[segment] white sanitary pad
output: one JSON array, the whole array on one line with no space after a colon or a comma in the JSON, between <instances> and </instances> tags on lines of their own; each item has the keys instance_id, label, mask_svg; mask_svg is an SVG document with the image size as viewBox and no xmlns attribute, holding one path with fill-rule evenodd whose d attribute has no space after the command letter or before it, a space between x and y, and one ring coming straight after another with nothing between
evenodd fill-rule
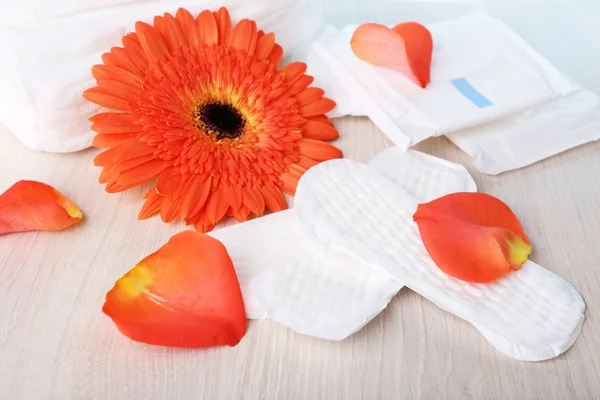
<instances>
[{"instance_id":1,"label":"white sanitary pad","mask_svg":"<svg viewBox=\"0 0 600 400\"><path fill-rule=\"evenodd\" d=\"M293 209L261 217L251 221L215 231L209 234L225 244L234 263L241 286L248 317L254 319L271 318L300 333L328 339L341 340L357 331L383 310L402 285L386 272L370 266L351 254L329 250L304 232ZM455 191L476 191L476 185L464 167L418 152L404 152L397 148L391 148L379 154L369 163L416 197L428 201Z\"/></svg>"},{"instance_id":2,"label":"white sanitary pad","mask_svg":"<svg viewBox=\"0 0 600 400\"><path fill-rule=\"evenodd\" d=\"M91 73L92 66L101 63L101 55L114 46L121 46L121 37L132 30L136 21L152 22L154 16L168 12L174 14L179 7L185 7L195 15L204 9L215 10L222 6L227 6L234 22L247 18L254 19L262 30L275 32L277 41L288 53L308 42L322 26L322 22L313 12L307 0L225 0L130 0L68 1L28 0L24 2L12 2L3 9L4 18L0 18L0 122L27 146L35 150L58 152L74 151L89 147L94 136L88 118L99 111L100 107L89 102L82 97L83 91L96 85Z\"/></svg>"},{"instance_id":3,"label":"white sanitary pad","mask_svg":"<svg viewBox=\"0 0 600 400\"><path fill-rule=\"evenodd\" d=\"M424 90L395 70L372 65L358 59L352 52L350 41L356 26L345 27L340 33L331 28L324 31L309 57L310 72L316 76L316 84L322 86L339 105L330 116L367 115L397 146L408 147L432 136L447 135L457 145L471 156L482 172L494 174L527 165L581 144L600 138L600 102L597 96L582 89L563 76L532 48L504 24L479 11L456 20L428 25L434 41L430 83Z\"/></svg>"},{"instance_id":4,"label":"white sanitary pad","mask_svg":"<svg viewBox=\"0 0 600 400\"><path fill-rule=\"evenodd\" d=\"M321 164L311 169L301 178L296 194L296 212L302 225L327 247L339 251L344 250L355 255L391 276L444 309L473 324L493 346L503 353L517 359L534 361L552 358L567 350L577 338L583 322L585 305L579 293L568 283L556 275L531 261L526 262L521 269L489 284L473 284L458 280L443 273L430 258L422 243L417 227L412 218L419 202L397 184L373 168L347 160L336 160Z\"/></svg>"},{"instance_id":5,"label":"white sanitary pad","mask_svg":"<svg viewBox=\"0 0 600 400\"><path fill-rule=\"evenodd\" d=\"M449 134L446 136L473 159L474 163L481 172L494 175L505 171L523 167L570 149L600 139L600 98L591 92L581 89L569 95L552 102L498 121Z\"/></svg>"}]
</instances>

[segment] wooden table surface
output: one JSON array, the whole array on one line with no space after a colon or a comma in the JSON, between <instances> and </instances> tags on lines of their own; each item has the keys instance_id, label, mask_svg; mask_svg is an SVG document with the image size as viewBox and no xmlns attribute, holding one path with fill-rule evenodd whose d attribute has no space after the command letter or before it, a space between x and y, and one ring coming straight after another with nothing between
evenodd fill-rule
<instances>
[{"instance_id":1,"label":"wooden table surface","mask_svg":"<svg viewBox=\"0 0 600 400\"><path fill-rule=\"evenodd\" d=\"M405 287L379 316L356 334L339 343L300 335L272 321L250 321L246 337L235 347L188 350L154 347L135 343L118 333L109 318L100 313L105 294L119 277L185 227L179 224L163 224L158 217L139 222L135 219L145 191L140 187L121 194L106 194L97 180L100 170L91 164L97 149L62 155L31 152L7 133L0 131L0 192L19 179L35 179L49 183L65 193L84 210L85 221L62 233L37 232L0 236L0 399L375 399L406 398L429 399L591 399L600 397L600 330L598 312L600 305L600 223L600 142L587 145L520 170L494 177L478 174L469 158L444 138L431 139L419 145L417 149L466 165L482 191L498 196L515 209L535 247L532 259L564 277L578 289L587 303L586 320L579 338L569 352L549 361L534 363L515 361L497 352L471 325L442 310ZM335 121L343 136L337 143L349 158L365 162L390 144L367 118L347 118Z\"/></svg>"}]
</instances>

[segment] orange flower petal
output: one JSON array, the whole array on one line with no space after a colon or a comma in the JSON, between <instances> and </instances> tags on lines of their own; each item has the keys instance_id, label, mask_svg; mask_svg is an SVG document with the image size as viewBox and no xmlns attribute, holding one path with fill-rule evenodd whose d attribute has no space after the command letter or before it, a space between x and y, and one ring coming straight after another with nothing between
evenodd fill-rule
<instances>
[{"instance_id":1,"label":"orange flower petal","mask_svg":"<svg viewBox=\"0 0 600 400\"><path fill-rule=\"evenodd\" d=\"M232 186L228 186L223 189L226 198L230 206L234 209L238 209L242 206L243 196L242 190L240 187Z\"/></svg>"},{"instance_id":2,"label":"orange flower petal","mask_svg":"<svg viewBox=\"0 0 600 400\"><path fill-rule=\"evenodd\" d=\"M249 209L252 212L256 215L259 216L263 214L265 209L265 201L262 195L258 189L250 187L243 189L243 202Z\"/></svg>"},{"instance_id":3,"label":"orange flower petal","mask_svg":"<svg viewBox=\"0 0 600 400\"><path fill-rule=\"evenodd\" d=\"M116 181L119 175L124 172L130 170L135 167L142 165L155 159L155 156L152 154L148 154L125 161L116 163L114 163L105 169L109 169L112 176L110 180Z\"/></svg>"},{"instance_id":4,"label":"orange flower petal","mask_svg":"<svg viewBox=\"0 0 600 400\"><path fill-rule=\"evenodd\" d=\"M178 213L180 205L180 199L172 195L168 195L163 197L160 213L161 218L163 222L168 223L174 220Z\"/></svg>"},{"instance_id":5,"label":"orange flower petal","mask_svg":"<svg viewBox=\"0 0 600 400\"><path fill-rule=\"evenodd\" d=\"M112 157L112 162L120 162L129 160L135 158L154 153L155 149L140 141L136 139L132 139L117 146Z\"/></svg>"},{"instance_id":6,"label":"orange flower petal","mask_svg":"<svg viewBox=\"0 0 600 400\"><path fill-rule=\"evenodd\" d=\"M115 66L96 65L92 67L92 74L97 81L118 81L122 83L133 87L139 90L142 86L143 82L141 78L135 74L129 71ZM105 89L110 91L106 86Z\"/></svg>"},{"instance_id":7,"label":"orange flower petal","mask_svg":"<svg viewBox=\"0 0 600 400\"><path fill-rule=\"evenodd\" d=\"M101 54L101 58L103 63L108 66L114 66L123 67L123 65L118 62L113 55L109 52Z\"/></svg>"},{"instance_id":8,"label":"orange flower petal","mask_svg":"<svg viewBox=\"0 0 600 400\"><path fill-rule=\"evenodd\" d=\"M99 87L114 95L124 99L129 102L135 100L136 97L140 89L120 81L114 80L98 80L97 83Z\"/></svg>"},{"instance_id":9,"label":"orange flower petal","mask_svg":"<svg viewBox=\"0 0 600 400\"><path fill-rule=\"evenodd\" d=\"M108 193L117 193L124 190L125 190L131 187L129 187L119 184L115 178L111 177L110 181L106 184L105 191Z\"/></svg>"},{"instance_id":10,"label":"orange flower petal","mask_svg":"<svg viewBox=\"0 0 600 400\"><path fill-rule=\"evenodd\" d=\"M232 33L230 42L230 46L235 49L241 50L249 54L253 54L254 50L256 46L257 36L257 27L255 22L247 19L244 19L237 24Z\"/></svg>"},{"instance_id":11,"label":"orange flower petal","mask_svg":"<svg viewBox=\"0 0 600 400\"><path fill-rule=\"evenodd\" d=\"M194 225L195 230L201 233L205 233L209 232L214 228L214 224L200 222L196 222Z\"/></svg>"},{"instance_id":12,"label":"orange flower petal","mask_svg":"<svg viewBox=\"0 0 600 400\"><path fill-rule=\"evenodd\" d=\"M274 33L268 33L258 38L256 47L255 52L255 57L260 60L266 60L270 54L274 47L275 43L275 37Z\"/></svg>"},{"instance_id":13,"label":"orange flower petal","mask_svg":"<svg viewBox=\"0 0 600 400\"><path fill-rule=\"evenodd\" d=\"M272 212L276 212L284 210L288 208L287 203L280 189L276 187L264 186L259 189L263 196L266 207Z\"/></svg>"},{"instance_id":14,"label":"orange flower petal","mask_svg":"<svg viewBox=\"0 0 600 400\"><path fill-rule=\"evenodd\" d=\"M180 179L180 175L175 173L175 168L169 168L162 171L155 184L155 188L156 192L163 196L167 196L173 194L179 184Z\"/></svg>"},{"instance_id":15,"label":"orange flower petal","mask_svg":"<svg viewBox=\"0 0 600 400\"><path fill-rule=\"evenodd\" d=\"M149 60L156 61L168 56L170 52L168 47L156 28L144 22L137 22L135 25L136 32L139 38L141 46Z\"/></svg>"},{"instance_id":16,"label":"orange flower petal","mask_svg":"<svg viewBox=\"0 0 600 400\"><path fill-rule=\"evenodd\" d=\"M117 67L122 69L134 71L137 67L135 63L127 51L122 48L117 47L113 47L110 54L115 63L114 67Z\"/></svg>"},{"instance_id":17,"label":"orange flower petal","mask_svg":"<svg viewBox=\"0 0 600 400\"><path fill-rule=\"evenodd\" d=\"M160 211L162 203L163 196L159 195L153 187L147 193L145 197L145 202L138 216L138 220L142 220L147 218L155 214Z\"/></svg>"},{"instance_id":18,"label":"orange flower petal","mask_svg":"<svg viewBox=\"0 0 600 400\"><path fill-rule=\"evenodd\" d=\"M298 184L299 178L288 172L284 172L286 173L282 173L280 177L282 182L282 186L281 187L283 192L291 196L294 196Z\"/></svg>"},{"instance_id":19,"label":"orange flower petal","mask_svg":"<svg viewBox=\"0 0 600 400\"><path fill-rule=\"evenodd\" d=\"M301 156L297 162L297 164L307 170L318 164L319 162L307 157L303 156Z\"/></svg>"},{"instance_id":20,"label":"orange flower petal","mask_svg":"<svg viewBox=\"0 0 600 400\"><path fill-rule=\"evenodd\" d=\"M101 106L111 109L123 111L127 111L131 108L128 101L120 97L116 96L101 88L97 87L93 87L85 91L83 95L86 99Z\"/></svg>"},{"instance_id":21,"label":"orange flower petal","mask_svg":"<svg viewBox=\"0 0 600 400\"><path fill-rule=\"evenodd\" d=\"M95 132L111 134L114 133L128 133L141 132L141 127L134 125L135 119L133 115L125 113L99 113L89 119L93 123L92 128Z\"/></svg>"},{"instance_id":22,"label":"orange flower petal","mask_svg":"<svg viewBox=\"0 0 600 400\"><path fill-rule=\"evenodd\" d=\"M336 104L333 100L326 98L321 98L308 104L301 108L302 115L305 117L309 117L324 114L330 111L335 108Z\"/></svg>"},{"instance_id":23,"label":"orange flower petal","mask_svg":"<svg viewBox=\"0 0 600 400\"><path fill-rule=\"evenodd\" d=\"M308 120L304 126L305 130L304 135L305 138L323 140L333 140L338 138L339 134L337 130L332 125L312 120Z\"/></svg>"},{"instance_id":24,"label":"orange flower petal","mask_svg":"<svg viewBox=\"0 0 600 400\"><path fill-rule=\"evenodd\" d=\"M218 190L211 193L208 198L206 204L206 216L209 223L213 225L220 221L226 213L229 207L229 203L227 200L224 190Z\"/></svg>"},{"instance_id":25,"label":"orange flower petal","mask_svg":"<svg viewBox=\"0 0 600 400\"><path fill-rule=\"evenodd\" d=\"M177 49L179 48L188 46L187 40L177 20L169 13L165 13L164 17L167 34L168 41L173 49Z\"/></svg>"},{"instance_id":26,"label":"orange flower petal","mask_svg":"<svg viewBox=\"0 0 600 400\"><path fill-rule=\"evenodd\" d=\"M99 134L95 136L92 142L92 146L97 148L101 148L110 147L116 146L126 141L136 137L137 133L113 133L109 134Z\"/></svg>"},{"instance_id":27,"label":"orange flower petal","mask_svg":"<svg viewBox=\"0 0 600 400\"><path fill-rule=\"evenodd\" d=\"M293 62L286 65L280 69L279 73L285 76L288 81L293 82L297 79L304 75L307 70L307 65L302 62Z\"/></svg>"},{"instance_id":28,"label":"orange flower petal","mask_svg":"<svg viewBox=\"0 0 600 400\"><path fill-rule=\"evenodd\" d=\"M83 215L80 209L70 200L51 186L40 182L32 181L19 181L0 196L0 235L15 232L22 232L39 230L48 231L62 230L80 221Z\"/></svg>"},{"instance_id":29,"label":"orange flower petal","mask_svg":"<svg viewBox=\"0 0 600 400\"><path fill-rule=\"evenodd\" d=\"M425 204L419 205L414 217L419 229L424 244L428 252L438 267L450 276L469 282L484 283L493 281L507 274L512 270L518 270L527 259L532 249L528 238L525 234L519 221L509 207L497 198L483 193L454 193Z\"/></svg>"},{"instance_id":30,"label":"orange flower petal","mask_svg":"<svg viewBox=\"0 0 600 400\"><path fill-rule=\"evenodd\" d=\"M219 38L219 32L217 22L213 13L208 10L204 10L204 11L200 13L197 19L197 24L200 37L201 41L202 42L209 46L213 46L218 44Z\"/></svg>"},{"instance_id":31,"label":"orange flower petal","mask_svg":"<svg viewBox=\"0 0 600 400\"><path fill-rule=\"evenodd\" d=\"M337 158L342 158L343 156L342 152L338 148L333 145L329 143L316 140L303 138L297 142L299 147L300 153L305 156L312 159L319 161L324 161Z\"/></svg>"},{"instance_id":32,"label":"orange flower petal","mask_svg":"<svg viewBox=\"0 0 600 400\"><path fill-rule=\"evenodd\" d=\"M319 116L314 116L309 118L310 121L315 121L327 124L333 127L334 125L333 123L327 116L323 115L317 115Z\"/></svg>"},{"instance_id":33,"label":"orange flower petal","mask_svg":"<svg viewBox=\"0 0 600 400\"><path fill-rule=\"evenodd\" d=\"M175 175L168 183L169 187L166 194L159 191L158 182L155 190L164 196L160 212L160 216L164 222L171 222L180 213L182 198L184 191L189 179L187 176Z\"/></svg>"},{"instance_id":34,"label":"orange flower petal","mask_svg":"<svg viewBox=\"0 0 600 400\"><path fill-rule=\"evenodd\" d=\"M113 179L113 174L109 167L104 167L106 168L103 168L101 173L99 177L99 183L104 184L105 184L109 182Z\"/></svg>"},{"instance_id":35,"label":"orange flower petal","mask_svg":"<svg viewBox=\"0 0 600 400\"><path fill-rule=\"evenodd\" d=\"M183 221L189 218L196 207L202 208L210 192L210 183L205 182L200 176L196 176L189 179L189 181L184 190L179 208L179 218Z\"/></svg>"},{"instance_id":36,"label":"orange flower petal","mask_svg":"<svg viewBox=\"0 0 600 400\"><path fill-rule=\"evenodd\" d=\"M191 231L185 231L174 236L156 252L145 258L117 282L107 294L102 311L111 318L121 333L135 341L155 345L190 348L237 344L246 333L245 309L238 280L231 260L224 246L216 239Z\"/></svg>"},{"instance_id":37,"label":"orange flower petal","mask_svg":"<svg viewBox=\"0 0 600 400\"><path fill-rule=\"evenodd\" d=\"M125 171L120 174L117 181L119 185L129 188L143 183L159 175L165 167L164 161L159 159L155 159Z\"/></svg>"},{"instance_id":38,"label":"orange flower petal","mask_svg":"<svg viewBox=\"0 0 600 400\"><path fill-rule=\"evenodd\" d=\"M271 53L268 58L269 62L271 62L274 66L278 67L281 62L283 58L283 49L280 45L276 44L275 45Z\"/></svg>"},{"instance_id":39,"label":"orange flower petal","mask_svg":"<svg viewBox=\"0 0 600 400\"><path fill-rule=\"evenodd\" d=\"M100 166L105 167L113 164L113 158L115 153L118 148L119 147L114 147L98 154L94 159L93 162L95 166Z\"/></svg>"},{"instance_id":40,"label":"orange flower petal","mask_svg":"<svg viewBox=\"0 0 600 400\"><path fill-rule=\"evenodd\" d=\"M323 89L314 87L310 87L305 89L296 95L296 98L299 102L301 106L304 106L312 103L322 98L325 93Z\"/></svg>"},{"instance_id":41,"label":"orange flower petal","mask_svg":"<svg viewBox=\"0 0 600 400\"><path fill-rule=\"evenodd\" d=\"M106 184L105 191L108 193L117 193L126 190L131 187L125 186L120 184L115 180L111 180Z\"/></svg>"},{"instance_id":42,"label":"orange flower petal","mask_svg":"<svg viewBox=\"0 0 600 400\"><path fill-rule=\"evenodd\" d=\"M248 221L250 213L250 209L244 205L242 205L237 209L232 208L234 207L230 207L228 211L228 214L233 217L239 222L244 222Z\"/></svg>"},{"instance_id":43,"label":"orange flower petal","mask_svg":"<svg viewBox=\"0 0 600 400\"><path fill-rule=\"evenodd\" d=\"M306 75L303 75L294 81L290 86L288 90L288 91L291 95L295 95L300 92L313 83L314 79L314 77Z\"/></svg>"},{"instance_id":44,"label":"orange flower petal","mask_svg":"<svg viewBox=\"0 0 600 400\"><path fill-rule=\"evenodd\" d=\"M378 24L369 23L359 26L355 31L351 41L351 46L355 55L363 61L377 65L392 68L397 70L422 87L426 87L429 82L431 57L433 44L430 32L422 25L415 23L408 23L397 25L394 29Z\"/></svg>"},{"instance_id":45,"label":"orange flower petal","mask_svg":"<svg viewBox=\"0 0 600 400\"><path fill-rule=\"evenodd\" d=\"M199 191L196 192L196 198L194 202L193 201L193 206L189 212L189 216L194 216L199 213L206 203L210 194L211 186L211 178L208 178L203 184Z\"/></svg>"},{"instance_id":46,"label":"orange flower petal","mask_svg":"<svg viewBox=\"0 0 600 400\"><path fill-rule=\"evenodd\" d=\"M131 71L139 76L143 77L149 65L149 60L141 46L140 42L136 33L130 33L125 36L122 39L123 48L126 50L136 67Z\"/></svg>"},{"instance_id":47,"label":"orange flower petal","mask_svg":"<svg viewBox=\"0 0 600 400\"><path fill-rule=\"evenodd\" d=\"M219 36L218 44L224 46L228 45L232 30L232 24L230 16L228 11L225 7L221 7L218 11L214 13L215 19L217 23Z\"/></svg>"},{"instance_id":48,"label":"orange flower petal","mask_svg":"<svg viewBox=\"0 0 600 400\"><path fill-rule=\"evenodd\" d=\"M153 20L153 24L157 34L162 38L165 43L166 47L170 49L170 44L166 43L168 39L167 35L167 31L166 24L164 17L160 16L155 16Z\"/></svg>"},{"instance_id":49,"label":"orange flower petal","mask_svg":"<svg viewBox=\"0 0 600 400\"><path fill-rule=\"evenodd\" d=\"M183 31L187 38L187 41L191 47L198 47L200 44L200 35L197 22L189 12L189 11L183 8L179 8L176 14L176 18L181 26Z\"/></svg>"}]
</instances>

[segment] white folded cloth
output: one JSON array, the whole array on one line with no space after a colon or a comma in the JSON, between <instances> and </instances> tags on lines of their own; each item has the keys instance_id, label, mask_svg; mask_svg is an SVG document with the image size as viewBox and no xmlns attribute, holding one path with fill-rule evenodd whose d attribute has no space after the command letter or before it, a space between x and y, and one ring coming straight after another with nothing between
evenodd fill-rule
<instances>
[{"instance_id":1,"label":"white folded cloth","mask_svg":"<svg viewBox=\"0 0 600 400\"><path fill-rule=\"evenodd\" d=\"M338 32L331 28L323 33L309 57L310 72L317 76L317 81L339 105L330 116L355 115L367 115L398 146L406 148L432 136L447 135L458 146L474 158L476 164L482 172L493 174L522 167L581 144L600 138L600 110L598 97L580 87L559 73L554 67L504 24L479 10L456 20L428 25L434 41L430 84L423 90L399 72L363 62L354 55L350 46L350 40L356 27L351 25Z\"/></svg>"},{"instance_id":2,"label":"white folded cloth","mask_svg":"<svg viewBox=\"0 0 600 400\"><path fill-rule=\"evenodd\" d=\"M222 6L227 6L234 21L246 18L254 19L261 30L275 32L277 41L287 53L309 41L323 25L306 0L178 0L77 0L30 0L11 2L0 0L7 5L3 9L4 16L0 21L0 121L27 146L33 149L54 152L69 152L89 147L94 134L90 129L89 117L98 112L99 107L83 99L82 92L95 84L91 71L92 65L101 63L101 55L112 47L121 45L121 37L134 29L135 21L151 22L154 16L169 12L174 14L179 7L185 7L194 15L205 9L217 9Z\"/></svg>"}]
</instances>

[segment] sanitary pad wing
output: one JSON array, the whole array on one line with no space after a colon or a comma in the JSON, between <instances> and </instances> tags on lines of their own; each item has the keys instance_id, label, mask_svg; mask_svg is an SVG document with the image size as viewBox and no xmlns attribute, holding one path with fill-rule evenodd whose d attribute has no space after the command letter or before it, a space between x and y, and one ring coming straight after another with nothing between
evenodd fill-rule
<instances>
[{"instance_id":1,"label":"sanitary pad wing","mask_svg":"<svg viewBox=\"0 0 600 400\"><path fill-rule=\"evenodd\" d=\"M486 338L498 350L514 358L531 361L552 358L567 350L575 342L583 322L585 305L579 293L568 283L553 273L529 260L520 270L489 284L473 284L455 279L443 273L430 258L423 245L417 227L412 218L418 204L417 200L396 183L374 169L348 160L337 160L321 164L308 171L301 180L296 195L296 212L303 226L329 248L345 249L377 268L386 271L397 280L430 300L442 308L472 323Z\"/></svg>"},{"instance_id":2,"label":"sanitary pad wing","mask_svg":"<svg viewBox=\"0 0 600 400\"><path fill-rule=\"evenodd\" d=\"M344 339L362 327L383 310L402 285L386 272L368 265L363 261L350 253L330 250L304 232L293 209L270 215L209 233L225 244L236 268L246 306L247 316L254 319L271 318L300 333L335 340ZM373 159L371 164L415 196L426 201L457 191L476 191L475 183L463 167L422 153L411 151L404 153L400 148L390 148Z\"/></svg>"}]
</instances>

